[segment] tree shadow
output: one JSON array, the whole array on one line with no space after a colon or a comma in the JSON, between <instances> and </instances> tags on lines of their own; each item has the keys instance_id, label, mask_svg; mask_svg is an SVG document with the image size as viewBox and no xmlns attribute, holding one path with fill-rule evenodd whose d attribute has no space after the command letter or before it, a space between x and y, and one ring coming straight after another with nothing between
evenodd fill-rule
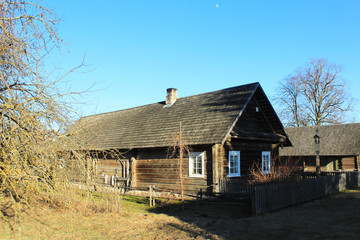
<instances>
[{"instance_id":1,"label":"tree shadow","mask_svg":"<svg viewBox=\"0 0 360 240\"><path fill-rule=\"evenodd\" d=\"M160 214L165 214L176 218L188 224L183 225L172 223L167 224L170 228L174 228L187 233L195 239L200 236L206 239L215 239L211 236L216 235L222 237L228 237L224 235L224 228L219 228L219 225L221 225L225 222L238 219L243 219L249 217L251 213L251 205L245 201L236 201L228 199L221 199L219 200L206 200L202 201L190 200L185 201L183 204L179 201L172 200L163 202L157 202L157 207L149 209L150 212Z\"/></svg>"},{"instance_id":2,"label":"tree shadow","mask_svg":"<svg viewBox=\"0 0 360 240\"><path fill-rule=\"evenodd\" d=\"M166 223L167 227L186 233L190 239L315 239L327 239L331 238L336 239L344 238L357 239L360 219L360 192L358 187L357 189L331 195L315 200L274 211L268 213L255 216L249 216L249 207L240 202L224 204L210 203L203 202L200 206L196 204L196 201L186 201L183 211L180 203L173 203L159 206L150 210L152 213L160 213L175 217L184 222L184 224L178 223ZM326 231L322 231L318 229L326 229Z\"/></svg>"}]
</instances>

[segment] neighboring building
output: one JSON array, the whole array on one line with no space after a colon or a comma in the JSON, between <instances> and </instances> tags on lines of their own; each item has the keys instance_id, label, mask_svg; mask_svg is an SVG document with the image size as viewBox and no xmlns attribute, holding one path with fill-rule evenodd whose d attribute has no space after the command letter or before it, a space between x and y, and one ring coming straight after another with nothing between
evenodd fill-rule
<instances>
[{"instance_id":1,"label":"neighboring building","mask_svg":"<svg viewBox=\"0 0 360 240\"><path fill-rule=\"evenodd\" d=\"M219 191L219 178L239 178L248 176L250 167L255 161L260 165L264 173L269 173L272 167L271 161L274 156L278 156L278 149L281 145L290 146L291 144L286 135L283 126L265 94L259 83L250 84L182 98L177 98L177 89L167 89L166 101L138 107L81 118L77 125L80 129L80 134L86 141L86 149L91 150L97 161L96 172L104 178L114 180L114 177L109 178L108 175L115 175L130 178L129 184L133 187L146 189L150 185L155 185L157 189L172 190L178 190L178 159L169 158L168 149L172 142L172 138L179 133L180 122L183 135L184 143L190 147L191 151L184 162L185 173L184 180L185 192L197 192L200 188L204 191L213 192ZM123 153L124 161L117 161L111 156L114 151Z\"/></svg>"},{"instance_id":2,"label":"neighboring building","mask_svg":"<svg viewBox=\"0 0 360 240\"><path fill-rule=\"evenodd\" d=\"M318 127L320 137L320 163L322 171L347 170L353 170L358 169L358 163L360 152L360 123L355 123L351 124L327 125ZM294 161L298 161L299 165L305 166L305 171L315 171L315 160L316 148L313 137L316 133L316 127L314 126L308 127L286 128L285 130L293 146L280 149L280 157L285 159L286 158L291 159Z\"/></svg>"}]
</instances>

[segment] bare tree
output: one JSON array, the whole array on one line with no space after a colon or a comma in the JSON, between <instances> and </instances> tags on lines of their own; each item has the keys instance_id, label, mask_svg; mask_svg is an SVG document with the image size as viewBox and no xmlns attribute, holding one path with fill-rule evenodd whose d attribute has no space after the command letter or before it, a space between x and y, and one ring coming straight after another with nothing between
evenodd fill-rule
<instances>
[{"instance_id":1,"label":"bare tree","mask_svg":"<svg viewBox=\"0 0 360 240\"><path fill-rule=\"evenodd\" d=\"M307 125L307 121L303 112L303 107L304 105L301 93L300 85L297 76L289 76L283 81L285 82L280 83L280 95L277 99L282 108L280 115L284 122L288 123L288 125L293 126L302 126Z\"/></svg>"},{"instance_id":2,"label":"bare tree","mask_svg":"<svg viewBox=\"0 0 360 240\"><path fill-rule=\"evenodd\" d=\"M61 40L57 34L57 28L59 21L51 11L41 5L41 1L11 0L1 0L0 5L0 146L0 198L5 201L11 199L9 204L15 207L22 203L27 203L39 197L43 198L61 188L59 185L66 180L64 165L73 167L83 162L84 157L78 152L72 150L71 157L78 160L71 163L64 163L63 150L77 149L77 142L65 136L69 125L73 123L68 115L72 111L70 106L57 86L62 77L54 79L47 71L44 61L54 49L60 48ZM5 213L0 210L0 216Z\"/></svg>"},{"instance_id":3,"label":"bare tree","mask_svg":"<svg viewBox=\"0 0 360 240\"><path fill-rule=\"evenodd\" d=\"M190 148L188 145L184 144L183 134L183 130L180 121L179 126L179 132L171 138L171 145L168 149L169 157L174 158L172 157L178 158L178 176L179 190L181 197L182 203L182 207L184 210L184 159L185 157L190 155Z\"/></svg>"},{"instance_id":4,"label":"bare tree","mask_svg":"<svg viewBox=\"0 0 360 240\"><path fill-rule=\"evenodd\" d=\"M313 59L307 64L297 70L294 74L290 75L280 83L279 96L275 98L276 104L279 108L280 116L287 126L300 126L332 124L340 123L344 122L344 113L351 110L351 98L346 90L346 86L345 82L341 77L342 67L336 64L329 63L326 59Z\"/></svg>"}]
</instances>

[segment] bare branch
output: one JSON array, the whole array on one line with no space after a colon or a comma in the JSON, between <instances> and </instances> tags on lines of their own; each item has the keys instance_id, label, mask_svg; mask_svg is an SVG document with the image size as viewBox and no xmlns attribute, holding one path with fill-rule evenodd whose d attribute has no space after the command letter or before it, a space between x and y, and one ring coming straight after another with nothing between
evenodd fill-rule
<instances>
[{"instance_id":1,"label":"bare branch","mask_svg":"<svg viewBox=\"0 0 360 240\"><path fill-rule=\"evenodd\" d=\"M49 10L33 1L19 0L1 0L0 5L0 143L1 148L0 157L0 196L7 196L12 198L16 201L27 203L38 196L46 196L61 190L63 185L70 180L70 170L76 169L80 174L84 171L85 157L89 153L76 151L73 149L80 149L81 143L73 138L65 137L66 133L73 122L69 115L72 111L71 104L64 98L68 93L63 93L56 85L66 76L81 67L83 63L57 78L47 75L44 59L48 56L53 49L60 48L62 41L58 36L56 30L59 19ZM65 169L59 167L65 155L67 159L67 165L72 166ZM14 204L14 209L18 206Z\"/></svg>"},{"instance_id":2,"label":"bare branch","mask_svg":"<svg viewBox=\"0 0 360 240\"><path fill-rule=\"evenodd\" d=\"M309 63L297 70L294 74L287 77L280 84L279 90L280 94L275 101L280 111L280 115L286 126L296 126L319 125L333 123L342 123L344 113L351 110L352 103L349 94L346 90L346 86L345 81L339 76L342 71L342 67L338 65L329 63L326 59L312 59Z\"/></svg>"}]
</instances>

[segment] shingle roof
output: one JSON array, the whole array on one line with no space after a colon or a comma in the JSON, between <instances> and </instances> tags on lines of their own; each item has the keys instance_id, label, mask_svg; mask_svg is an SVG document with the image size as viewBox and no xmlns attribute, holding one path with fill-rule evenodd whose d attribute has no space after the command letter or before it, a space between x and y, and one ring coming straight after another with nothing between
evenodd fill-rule
<instances>
[{"instance_id":1,"label":"shingle roof","mask_svg":"<svg viewBox=\"0 0 360 240\"><path fill-rule=\"evenodd\" d=\"M320 155L327 156L354 156L360 154L360 123L354 123L352 124L326 125L319 127L320 143ZM284 149L280 149L280 156L315 156L315 145L313 137L316 133L316 127L284 128L289 138L293 145L293 147L285 147Z\"/></svg>"},{"instance_id":2,"label":"shingle roof","mask_svg":"<svg viewBox=\"0 0 360 240\"><path fill-rule=\"evenodd\" d=\"M246 106L256 90L261 88L259 82L250 84L226 89L192 96L180 98L170 107L165 107L165 102L160 102L148 105L107 113L89 116L81 119L77 125L80 129L82 136L87 135L86 140L87 148L92 149L114 149L118 148L125 149L138 148L161 147L169 146L172 136L179 132L179 126L181 121L183 133L184 142L189 145L195 145L221 143L231 131L235 121L239 117L241 112Z\"/></svg>"}]
</instances>

